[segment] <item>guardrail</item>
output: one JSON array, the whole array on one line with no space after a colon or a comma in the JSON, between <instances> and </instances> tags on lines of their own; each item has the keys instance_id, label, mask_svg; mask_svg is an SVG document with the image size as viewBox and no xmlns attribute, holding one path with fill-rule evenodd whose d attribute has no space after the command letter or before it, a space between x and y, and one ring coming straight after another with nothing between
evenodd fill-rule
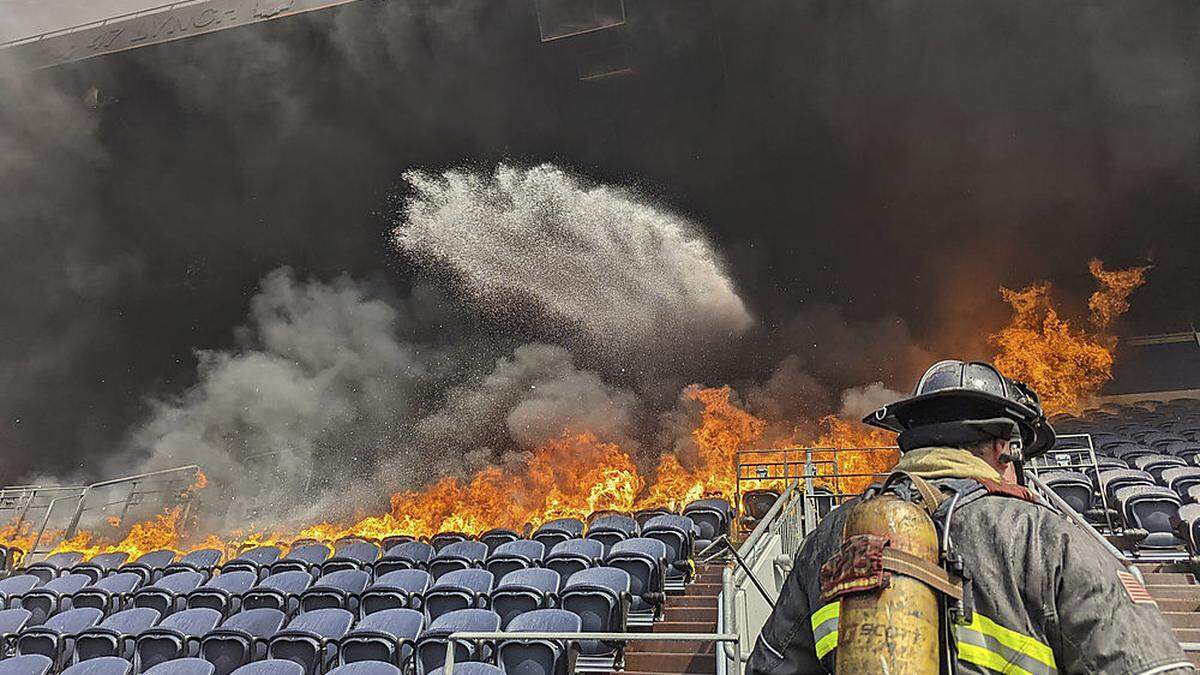
<instances>
[{"instance_id":1,"label":"guardrail","mask_svg":"<svg viewBox=\"0 0 1200 675\"><path fill-rule=\"evenodd\" d=\"M464 631L451 634L448 639L449 643L444 666L443 675L452 675L455 661L455 650L453 646L458 643L508 640L519 641L542 640L563 641L569 643L586 640L627 641L711 642L736 645L739 639L738 635L731 633L656 633L644 632L636 633L622 632L612 633L590 632L480 632Z\"/></svg>"}]
</instances>

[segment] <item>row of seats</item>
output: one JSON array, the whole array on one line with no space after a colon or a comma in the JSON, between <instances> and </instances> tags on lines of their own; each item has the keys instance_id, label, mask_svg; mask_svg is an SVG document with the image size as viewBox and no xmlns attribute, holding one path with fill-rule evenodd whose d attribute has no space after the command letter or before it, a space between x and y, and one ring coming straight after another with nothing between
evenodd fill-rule
<instances>
[{"instance_id":1,"label":"row of seats","mask_svg":"<svg viewBox=\"0 0 1200 675\"><path fill-rule=\"evenodd\" d=\"M63 675L133 675L133 663L117 657L102 657L71 666L63 671ZM213 663L197 658L181 658L159 664L146 671L147 675L214 675L216 671ZM0 661L0 675L49 675L53 664L49 658L39 655L24 655ZM271 659L248 664L233 671L237 675L304 675L304 668L295 662L281 659ZM328 671L328 675L404 675L402 670L388 663L376 661L365 661L342 665ZM495 666L478 662L467 662L454 670L462 675L503 675L504 671ZM431 675L442 673L440 668Z\"/></svg>"},{"instance_id":2,"label":"row of seats","mask_svg":"<svg viewBox=\"0 0 1200 675\"><path fill-rule=\"evenodd\" d=\"M500 629L500 616L484 609L455 610L428 623L422 613L407 609L387 609L358 620L347 610L330 608L301 613L288 620L283 611L267 608L246 609L223 620L217 611L205 608L183 610L160 621L156 611L145 607L123 610L101 621L98 609L78 608L58 614L43 626L23 630L11 639L17 655L0 661L0 675L44 674L73 664L66 671L90 674L148 672L157 675L198 672L207 675L229 675L254 662L287 661L297 665L284 667L297 675L317 675L336 665L372 662L387 664L395 671L430 675L444 664L451 634L465 631L494 632ZM577 659L603 660L615 665L620 646L586 640L576 644L514 638L496 643L454 644L456 662L496 662L508 675L557 675L574 672ZM506 629L511 632L573 632L617 629L616 625L588 627L595 612L615 612L607 603L588 602L584 614L561 609L540 609L520 614ZM27 609L0 610L0 626L28 616ZM609 590L606 584L592 590Z\"/></svg>"}]
</instances>

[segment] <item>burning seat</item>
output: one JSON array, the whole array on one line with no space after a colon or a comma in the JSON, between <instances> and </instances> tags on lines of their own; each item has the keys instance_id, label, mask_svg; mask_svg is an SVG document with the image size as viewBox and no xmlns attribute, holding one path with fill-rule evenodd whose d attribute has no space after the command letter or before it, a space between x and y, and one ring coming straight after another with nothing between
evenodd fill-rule
<instances>
[{"instance_id":1,"label":"burning seat","mask_svg":"<svg viewBox=\"0 0 1200 675\"><path fill-rule=\"evenodd\" d=\"M218 627L205 634L200 641L199 656L215 666L214 675L227 675L243 665L266 657L266 642L281 630L286 618L282 611L269 608L260 608L242 611L229 617Z\"/></svg>"},{"instance_id":2,"label":"burning seat","mask_svg":"<svg viewBox=\"0 0 1200 675\"><path fill-rule=\"evenodd\" d=\"M207 608L219 611L223 617L231 615L240 608L243 594L255 585L257 578L257 570L236 570L226 571L214 577L208 582L187 594L186 605L188 609Z\"/></svg>"},{"instance_id":3,"label":"burning seat","mask_svg":"<svg viewBox=\"0 0 1200 675\"><path fill-rule=\"evenodd\" d=\"M579 616L581 620L582 630L586 632L626 632L630 602L630 576L623 570L610 567L597 567L576 572L565 584L560 596L560 607ZM590 670L607 668L612 669L622 660L623 642L584 640L580 642L581 655L578 661L579 665Z\"/></svg>"},{"instance_id":4,"label":"burning seat","mask_svg":"<svg viewBox=\"0 0 1200 675\"><path fill-rule=\"evenodd\" d=\"M106 615L121 610L126 603L131 599L133 593L143 582L143 578L140 574L132 572L121 572L102 578L96 582L77 591L72 597L72 607L94 607L101 610Z\"/></svg>"},{"instance_id":5,"label":"burning seat","mask_svg":"<svg viewBox=\"0 0 1200 675\"><path fill-rule=\"evenodd\" d=\"M445 662L448 639L454 633L469 631L474 632L494 632L499 630L500 618L495 612L483 609L464 609L447 613L432 621L418 639L416 648L418 672L428 673L442 666ZM490 643L474 644L464 644L460 642L454 644L455 662L488 661L494 658L494 648Z\"/></svg>"},{"instance_id":6,"label":"burning seat","mask_svg":"<svg viewBox=\"0 0 1200 675\"><path fill-rule=\"evenodd\" d=\"M502 544L488 555L485 564L487 570L491 572L496 579L500 579L508 573L513 571L537 566L541 564L544 557L546 548L540 541L518 540Z\"/></svg>"},{"instance_id":7,"label":"burning seat","mask_svg":"<svg viewBox=\"0 0 1200 675\"><path fill-rule=\"evenodd\" d=\"M764 518L779 498L781 493L777 490L767 489L755 489L743 493L742 498L743 525L747 527L753 527L756 523Z\"/></svg>"},{"instance_id":8,"label":"burning seat","mask_svg":"<svg viewBox=\"0 0 1200 675\"><path fill-rule=\"evenodd\" d=\"M370 580L370 574L360 569L345 569L324 574L310 587L299 594L299 606L301 612L325 608L339 608L357 612L359 604L359 597Z\"/></svg>"},{"instance_id":9,"label":"burning seat","mask_svg":"<svg viewBox=\"0 0 1200 675\"><path fill-rule=\"evenodd\" d=\"M289 551L287 555L270 565L270 575L291 571L298 571L308 573L313 580L319 575L320 567L329 557L331 552L328 546L318 543L302 543L297 542Z\"/></svg>"},{"instance_id":10,"label":"burning seat","mask_svg":"<svg viewBox=\"0 0 1200 675\"><path fill-rule=\"evenodd\" d=\"M599 565L605 548L601 542L593 539L570 539L556 544L545 557L543 564L548 568L558 573L564 583L577 572Z\"/></svg>"},{"instance_id":11,"label":"burning seat","mask_svg":"<svg viewBox=\"0 0 1200 675\"><path fill-rule=\"evenodd\" d=\"M650 626L662 614L668 554L667 546L661 540L645 537L639 537L616 543L604 558L604 565L626 571L630 578L631 605L628 620L630 626Z\"/></svg>"},{"instance_id":12,"label":"burning seat","mask_svg":"<svg viewBox=\"0 0 1200 675\"><path fill-rule=\"evenodd\" d=\"M135 561L123 564L119 571L138 574L142 579L142 584L152 583L162 577L166 568L176 559L176 553L171 550L156 550L141 555Z\"/></svg>"},{"instance_id":13,"label":"burning seat","mask_svg":"<svg viewBox=\"0 0 1200 675\"><path fill-rule=\"evenodd\" d=\"M561 584L561 577L554 570L542 568L531 568L513 571L501 579L491 594L491 607L501 618L501 626L506 627L515 616L527 612L554 606Z\"/></svg>"},{"instance_id":14,"label":"burning seat","mask_svg":"<svg viewBox=\"0 0 1200 675\"><path fill-rule=\"evenodd\" d=\"M428 564L428 570L431 576L436 580L446 573L458 570L481 567L488 553L487 545L477 541L460 541L448 545L437 552Z\"/></svg>"},{"instance_id":15,"label":"burning seat","mask_svg":"<svg viewBox=\"0 0 1200 675\"><path fill-rule=\"evenodd\" d=\"M537 529L532 536L533 540L541 542L548 549L552 549L556 544L569 539L577 539L583 536L584 524L581 520L574 518L561 518L546 522Z\"/></svg>"},{"instance_id":16,"label":"burning seat","mask_svg":"<svg viewBox=\"0 0 1200 675\"><path fill-rule=\"evenodd\" d=\"M487 608L490 594L494 584L494 577L490 571L476 569L463 569L448 572L435 580L433 586L425 593L425 611L431 620L452 611L469 608Z\"/></svg>"},{"instance_id":17,"label":"burning seat","mask_svg":"<svg viewBox=\"0 0 1200 675\"><path fill-rule=\"evenodd\" d=\"M394 571L402 569L426 569L435 552L430 544L418 541L406 541L389 548L384 556L374 564L374 573L377 578Z\"/></svg>"},{"instance_id":18,"label":"burning seat","mask_svg":"<svg viewBox=\"0 0 1200 675\"><path fill-rule=\"evenodd\" d=\"M606 514L591 521L587 529L586 538L602 542L605 553L617 542L637 536L639 526L636 520L631 517L618 514Z\"/></svg>"},{"instance_id":19,"label":"burning seat","mask_svg":"<svg viewBox=\"0 0 1200 675\"><path fill-rule=\"evenodd\" d=\"M337 641L347 633L353 623L354 615L345 610L333 608L316 610L299 614L288 624L287 628L275 634L268 642L268 658L289 660L301 665L307 675L322 673L331 665L336 655Z\"/></svg>"},{"instance_id":20,"label":"burning seat","mask_svg":"<svg viewBox=\"0 0 1200 675\"><path fill-rule=\"evenodd\" d=\"M42 583L46 583L55 578L63 575L64 571L81 562L85 556L81 553L70 551L52 554L42 561L29 565L23 572L38 577Z\"/></svg>"},{"instance_id":21,"label":"burning seat","mask_svg":"<svg viewBox=\"0 0 1200 675\"><path fill-rule=\"evenodd\" d=\"M360 597L360 611L364 616L388 609L404 608L420 610L424 608L424 596L432 581L428 572L420 569L400 569L378 576L375 581L363 591Z\"/></svg>"},{"instance_id":22,"label":"burning seat","mask_svg":"<svg viewBox=\"0 0 1200 675\"><path fill-rule=\"evenodd\" d=\"M51 617L42 625L25 628L15 639L16 651L20 655L39 654L52 659L54 670L61 669L71 658L74 652L75 638L79 633L98 624L103 617L99 609L91 608L70 609Z\"/></svg>"},{"instance_id":23,"label":"burning seat","mask_svg":"<svg viewBox=\"0 0 1200 675\"><path fill-rule=\"evenodd\" d=\"M334 555L321 565L321 574L327 574L343 570L370 570L375 562L381 557L380 547L370 542L358 541L349 544L337 550Z\"/></svg>"},{"instance_id":24,"label":"burning seat","mask_svg":"<svg viewBox=\"0 0 1200 675\"><path fill-rule=\"evenodd\" d=\"M156 582L148 586L144 586L133 593L132 600L133 607L142 607L155 609L162 616L168 615L182 608L187 594L197 589L205 579L204 573L196 571L180 571L165 575Z\"/></svg>"},{"instance_id":25,"label":"burning seat","mask_svg":"<svg viewBox=\"0 0 1200 675\"><path fill-rule=\"evenodd\" d=\"M291 570L274 573L244 593L241 602L243 609L267 607L279 610L290 616L299 608L299 595L312 584L313 578L308 571Z\"/></svg>"},{"instance_id":26,"label":"burning seat","mask_svg":"<svg viewBox=\"0 0 1200 675\"><path fill-rule=\"evenodd\" d=\"M461 532L452 531L450 532L440 532L432 536L429 542L436 552L439 552L446 547L470 539L467 535Z\"/></svg>"},{"instance_id":27,"label":"burning seat","mask_svg":"<svg viewBox=\"0 0 1200 675\"><path fill-rule=\"evenodd\" d=\"M160 663L180 658L197 656L200 638L216 627L223 617L217 610L206 608L196 608L177 612L167 617L158 625L143 632L135 641L135 656L139 671L144 671Z\"/></svg>"},{"instance_id":28,"label":"burning seat","mask_svg":"<svg viewBox=\"0 0 1200 675\"><path fill-rule=\"evenodd\" d=\"M246 571L253 572L258 579L265 578L271 565L278 561L281 555L280 549L275 546L259 546L242 552L238 556L224 564L221 568L223 573L235 571Z\"/></svg>"},{"instance_id":29,"label":"burning seat","mask_svg":"<svg viewBox=\"0 0 1200 675\"><path fill-rule=\"evenodd\" d=\"M380 661L390 663L405 669L414 653L417 638L424 626L424 616L419 612L408 609L388 609L369 614L341 639L339 659L342 664L364 661Z\"/></svg>"},{"instance_id":30,"label":"burning seat","mask_svg":"<svg viewBox=\"0 0 1200 675\"><path fill-rule=\"evenodd\" d=\"M82 574L68 574L51 580L41 586L32 589L22 594L20 600L21 606L32 613L31 624L41 624L56 613L63 607L64 601L69 601L70 596L84 587L92 581L90 577Z\"/></svg>"},{"instance_id":31,"label":"burning seat","mask_svg":"<svg viewBox=\"0 0 1200 675\"><path fill-rule=\"evenodd\" d=\"M712 541L723 535L728 535L732 516L732 509L729 503L723 499L715 498L707 498L692 502L684 507L682 515L693 520L697 528L698 545L702 548Z\"/></svg>"},{"instance_id":32,"label":"burning seat","mask_svg":"<svg viewBox=\"0 0 1200 675\"><path fill-rule=\"evenodd\" d=\"M134 642L139 635L159 622L160 616L157 611L149 608L131 608L113 614L105 619L98 625L80 632L75 641L75 653L78 661L106 657L118 657L124 659L132 659Z\"/></svg>"},{"instance_id":33,"label":"burning seat","mask_svg":"<svg viewBox=\"0 0 1200 675\"><path fill-rule=\"evenodd\" d=\"M163 576L168 576L178 572L190 571L203 574L205 579L211 578L223 555L219 549L199 549L188 553L177 561L167 566L163 571Z\"/></svg>"},{"instance_id":34,"label":"burning seat","mask_svg":"<svg viewBox=\"0 0 1200 675\"><path fill-rule=\"evenodd\" d=\"M500 642L497 648L497 661L507 675L568 675L575 672L575 663L579 654L579 646L562 641L554 640L510 638ZM559 609L542 609L520 615L511 621L506 629L510 632L550 632L573 633L582 631L582 622L579 616L571 612Z\"/></svg>"},{"instance_id":35,"label":"burning seat","mask_svg":"<svg viewBox=\"0 0 1200 675\"><path fill-rule=\"evenodd\" d=\"M72 573L83 574L89 577L93 583L106 576L125 563L129 556L126 552L117 551L113 552L103 553L94 556L86 562L77 564L71 568Z\"/></svg>"}]
</instances>

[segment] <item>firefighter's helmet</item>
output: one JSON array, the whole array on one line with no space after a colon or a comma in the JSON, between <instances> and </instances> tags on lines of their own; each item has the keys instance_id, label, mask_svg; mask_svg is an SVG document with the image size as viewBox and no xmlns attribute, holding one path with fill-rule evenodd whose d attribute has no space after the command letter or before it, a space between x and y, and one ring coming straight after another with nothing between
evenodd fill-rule
<instances>
[{"instance_id":1,"label":"firefighter's helmet","mask_svg":"<svg viewBox=\"0 0 1200 675\"><path fill-rule=\"evenodd\" d=\"M1024 383L1005 377L989 363L945 360L932 365L920 379L911 397L887 405L864 418L864 423L900 433L900 447L905 450L939 444L957 444L992 438L1012 438L1021 442L1021 452L1016 458L1030 459L1044 453L1054 445L1055 435L1045 416L1036 393Z\"/></svg>"}]
</instances>

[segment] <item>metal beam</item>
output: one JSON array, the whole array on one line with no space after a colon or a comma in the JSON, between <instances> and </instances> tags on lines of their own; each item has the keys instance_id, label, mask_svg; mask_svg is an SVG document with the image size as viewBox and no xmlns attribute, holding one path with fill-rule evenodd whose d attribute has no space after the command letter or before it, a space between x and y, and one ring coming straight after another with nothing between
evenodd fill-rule
<instances>
[{"instance_id":1,"label":"metal beam","mask_svg":"<svg viewBox=\"0 0 1200 675\"><path fill-rule=\"evenodd\" d=\"M101 20L0 43L0 59L20 69L40 69L93 57L195 36L244 25L296 15L349 3L358 0L180 0L170 3Z\"/></svg>"}]
</instances>

